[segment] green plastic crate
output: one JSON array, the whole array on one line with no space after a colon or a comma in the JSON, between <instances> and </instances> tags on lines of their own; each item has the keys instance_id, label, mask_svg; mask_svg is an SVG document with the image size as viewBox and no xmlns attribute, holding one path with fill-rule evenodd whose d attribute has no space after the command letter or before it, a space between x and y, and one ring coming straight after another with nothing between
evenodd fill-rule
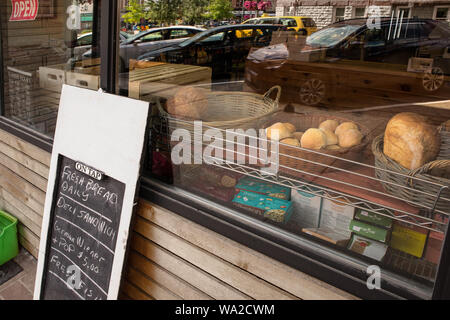
<instances>
[{"instance_id":1,"label":"green plastic crate","mask_svg":"<svg viewBox=\"0 0 450 320\"><path fill-rule=\"evenodd\" d=\"M19 248L18 250L17 227L17 219L3 211L0 210L0 265L2 265L13 258L18 254Z\"/></svg>"}]
</instances>

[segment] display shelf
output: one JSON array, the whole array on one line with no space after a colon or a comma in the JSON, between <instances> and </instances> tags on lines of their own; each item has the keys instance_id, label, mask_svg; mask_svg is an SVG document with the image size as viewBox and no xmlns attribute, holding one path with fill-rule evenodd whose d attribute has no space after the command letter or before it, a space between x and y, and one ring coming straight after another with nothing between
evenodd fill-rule
<instances>
[{"instance_id":1,"label":"display shelf","mask_svg":"<svg viewBox=\"0 0 450 320\"><path fill-rule=\"evenodd\" d=\"M274 174L267 174L259 162L261 159L257 155L256 164L248 164L248 160L255 157L250 154L248 144L205 134L205 130L213 129L226 134L225 130L210 127L203 125L203 137L219 143L213 147L225 154L230 153L236 158L232 161L226 160L221 157L210 156L207 160L208 164L228 170L294 189L304 191L338 203L373 212L386 217L444 235L447 223L446 219L450 213L430 207L416 201L405 199L400 196L389 194L384 191L381 182L395 184L375 178L374 169L388 171L408 179L421 179L384 169L377 168L373 165L325 154L319 151L286 145L278 142L275 143L277 150L280 145L301 149L302 151L316 153L334 158L339 165L327 165L319 162L300 158L296 158L300 161L311 162L326 169L321 174L280 165L276 161L268 164L278 164L280 169ZM169 133L178 128L188 129L194 138L194 132L188 128L194 128L192 121L170 118L162 118L161 121L154 121L153 126L154 131L165 138L160 141L160 146L164 145L169 150L171 146ZM244 133L234 133L247 141L252 138L267 144L265 146L272 144L264 137L257 137L248 135ZM193 163L200 163L205 161L202 154L191 152ZM450 199L442 196L442 191L437 194L429 194L439 201L445 201L450 203ZM247 163L240 163L236 161L238 156L243 156ZM196 141L197 144L201 144L203 148L210 144L202 141ZM228 142L234 144L232 149L223 146ZM449 188L449 186L439 185L441 191ZM292 156L282 153L278 153L278 156ZM190 140L185 147L192 147ZM408 189L413 188L405 186L399 186ZM245 151L239 150L240 146ZM259 145L257 149L259 154Z\"/></svg>"}]
</instances>

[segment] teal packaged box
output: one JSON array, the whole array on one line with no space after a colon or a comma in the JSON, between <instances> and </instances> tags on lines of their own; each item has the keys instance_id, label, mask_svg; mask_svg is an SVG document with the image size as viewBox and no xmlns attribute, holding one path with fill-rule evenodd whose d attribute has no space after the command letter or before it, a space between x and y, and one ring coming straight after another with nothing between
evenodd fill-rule
<instances>
[{"instance_id":1,"label":"teal packaged box","mask_svg":"<svg viewBox=\"0 0 450 320\"><path fill-rule=\"evenodd\" d=\"M389 218L375 213L370 211L364 210L357 208L355 214L355 219L377 225L388 229L392 227L392 219Z\"/></svg>"},{"instance_id":2,"label":"teal packaged box","mask_svg":"<svg viewBox=\"0 0 450 320\"><path fill-rule=\"evenodd\" d=\"M237 193L232 201L233 204L237 206L251 211L257 214L262 215L274 221L286 223L289 219L292 213L293 209L291 201L275 198L269 197L255 193L246 191L241 191Z\"/></svg>"},{"instance_id":3,"label":"teal packaged box","mask_svg":"<svg viewBox=\"0 0 450 320\"><path fill-rule=\"evenodd\" d=\"M273 198L277 198L285 200L291 200L291 189L287 187L281 186L262 180L246 176L239 180L235 187L239 191L243 190L253 192L259 194L268 196Z\"/></svg>"},{"instance_id":4,"label":"teal packaged box","mask_svg":"<svg viewBox=\"0 0 450 320\"><path fill-rule=\"evenodd\" d=\"M353 219L351 222L349 227L351 231L355 234L362 236L385 243L388 241L389 235L389 230L369 224L356 220Z\"/></svg>"}]
</instances>

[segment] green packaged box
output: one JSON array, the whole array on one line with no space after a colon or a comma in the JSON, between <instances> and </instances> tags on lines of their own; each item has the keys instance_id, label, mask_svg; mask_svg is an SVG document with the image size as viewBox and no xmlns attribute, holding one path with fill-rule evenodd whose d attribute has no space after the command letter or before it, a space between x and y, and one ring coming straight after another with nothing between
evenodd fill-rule
<instances>
[{"instance_id":1,"label":"green packaged box","mask_svg":"<svg viewBox=\"0 0 450 320\"><path fill-rule=\"evenodd\" d=\"M282 186L251 177L245 176L239 180L235 187L239 191L243 190L253 192L259 194L268 196L273 198L277 198L285 200L290 200L291 196L291 189L287 187Z\"/></svg>"},{"instance_id":2,"label":"green packaged box","mask_svg":"<svg viewBox=\"0 0 450 320\"><path fill-rule=\"evenodd\" d=\"M237 193L232 201L233 204L237 206L248 210L277 222L287 222L290 217L292 213L292 205L291 201L275 198L269 197L255 193L246 191L241 191Z\"/></svg>"},{"instance_id":3,"label":"green packaged box","mask_svg":"<svg viewBox=\"0 0 450 320\"><path fill-rule=\"evenodd\" d=\"M380 226L388 229L392 227L392 219L389 218L370 211L364 210L357 208L355 214L355 219L361 221L366 222Z\"/></svg>"},{"instance_id":4,"label":"green packaged box","mask_svg":"<svg viewBox=\"0 0 450 320\"><path fill-rule=\"evenodd\" d=\"M388 241L389 234L389 230L369 224L356 220L352 220L350 224L350 231L351 231L355 234L362 236L385 243Z\"/></svg>"}]
</instances>

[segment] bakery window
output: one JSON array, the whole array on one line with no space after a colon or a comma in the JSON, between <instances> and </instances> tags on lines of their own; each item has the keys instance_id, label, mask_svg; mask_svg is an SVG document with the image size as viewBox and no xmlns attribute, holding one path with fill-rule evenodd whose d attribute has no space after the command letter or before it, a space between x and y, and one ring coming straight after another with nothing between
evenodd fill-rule
<instances>
[{"instance_id":1,"label":"bakery window","mask_svg":"<svg viewBox=\"0 0 450 320\"><path fill-rule=\"evenodd\" d=\"M2 115L20 126L33 130L35 135L51 139L54 134L62 85L67 84L94 90L98 90L100 83L100 61L99 57L100 39L100 19L99 8L100 1L73 1L69 2L60 0L52 1L12 1L0 0L1 58L0 62L3 67L3 105Z\"/></svg>"},{"instance_id":2,"label":"bakery window","mask_svg":"<svg viewBox=\"0 0 450 320\"><path fill-rule=\"evenodd\" d=\"M440 21L422 18L397 18L393 15L372 28L364 18L336 22L305 37L289 31L281 25L232 24L211 28L183 26L195 32L195 36L168 40L164 46L154 43L148 47L120 45L118 49L119 94L149 102L152 109L144 180L153 201L167 204L175 212L188 215L196 221L212 227L218 224L224 229L239 226L233 235L251 247L266 239L278 244L270 250L259 244L259 250L290 263L300 256L307 257L296 265L314 274L313 262L336 269L336 278L343 272L366 285L368 265L381 269L381 287L399 297L433 298L442 269L439 265L450 212L449 172L450 128L450 62L448 52L450 29ZM253 232L255 236L254 243L247 239ZM154 29L164 34L164 28Z\"/></svg>"}]
</instances>

